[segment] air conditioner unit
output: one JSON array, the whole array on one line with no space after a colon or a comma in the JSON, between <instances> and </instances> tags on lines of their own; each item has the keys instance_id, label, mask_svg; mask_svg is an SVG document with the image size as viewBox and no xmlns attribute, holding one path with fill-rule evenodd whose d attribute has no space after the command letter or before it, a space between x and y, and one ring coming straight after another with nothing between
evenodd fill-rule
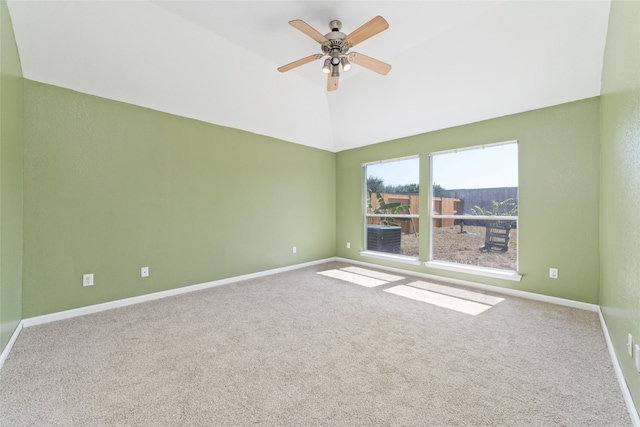
<instances>
[{"instance_id":1,"label":"air conditioner unit","mask_svg":"<svg viewBox=\"0 0 640 427\"><path fill-rule=\"evenodd\" d=\"M391 253L400 254L401 242L401 234L402 228L399 226L375 225L367 225L367 250Z\"/></svg>"}]
</instances>

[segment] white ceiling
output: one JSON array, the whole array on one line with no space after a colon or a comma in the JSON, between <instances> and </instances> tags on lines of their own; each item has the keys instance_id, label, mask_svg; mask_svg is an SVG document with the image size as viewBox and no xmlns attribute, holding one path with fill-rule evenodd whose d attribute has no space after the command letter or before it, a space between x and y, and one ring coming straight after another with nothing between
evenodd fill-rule
<instances>
[{"instance_id":1,"label":"white ceiling","mask_svg":"<svg viewBox=\"0 0 640 427\"><path fill-rule=\"evenodd\" d=\"M480 1L212 1L8 0L25 78L229 127L241 129L331 151L338 151L599 95L610 1ZM287 24L291 19L302 19L323 34L329 31L328 22L336 18L343 22L342 32L347 34L379 14L389 22L390 28L351 49L391 64L393 68L386 77L357 66L341 76L339 91L326 92L326 76L320 70L323 61L312 62L281 75L276 67L321 51L317 42Z\"/></svg>"}]
</instances>

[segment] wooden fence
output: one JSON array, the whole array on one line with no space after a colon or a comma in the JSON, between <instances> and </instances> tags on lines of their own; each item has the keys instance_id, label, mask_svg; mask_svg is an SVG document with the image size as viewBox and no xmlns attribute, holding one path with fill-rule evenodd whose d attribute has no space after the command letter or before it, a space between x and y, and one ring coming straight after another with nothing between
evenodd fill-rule
<instances>
[{"instance_id":1,"label":"wooden fence","mask_svg":"<svg viewBox=\"0 0 640 427\"><path fill-rule=\"evenodd\" d=\"M434 205L433 214L450 215L462 214L463 210L463 204L462 199L454 198L433 197ZM437 218L433 220L434 222L434 227L449 227L455 225L455 219L449 219Z\"/></svg>"},{"instance_id":2,"label":"wooden fence","mask_svg":"<svg viewBox=\"0 0 640 427\"><path fill-rule=\"evenodd\" d=\"M463 200L456 198L452 198L434 197L434 214L450 215L461 214L463 211ZM401 212L400 213L412 214L419 215L419 196L415 195L393 194L383 193L382 196L385 203L400 203L405 206L409 206L409 211ZM402 227L403 234L412 233L419 233L419 223L418 218L413 218L409 220L395 220L396 224ZM434 219L434 227L447 227L455 225L455 219ZM372 210L375 210L380 206L374 194L371 201ZM379 218L368 218L368 224L380 224Z\"/></svg>"},{"instance_id":3,"label":"wooden fence","mask_svg":"<svg viewBox=\"0 0 640 427\"><path fill-rule=\"evenodd\" d=\"M492 201L503 201L507 199L512 198L517 204L518 200L518 187L500 187L498 188L468 189L446 190L437 190L435 196L446 198L454 198L464 201L463 209L458 209L458 214L463 214L468 215L472 214L472 210L476 205L485 210L492 209Z\"/></svg>"}]
</instances>

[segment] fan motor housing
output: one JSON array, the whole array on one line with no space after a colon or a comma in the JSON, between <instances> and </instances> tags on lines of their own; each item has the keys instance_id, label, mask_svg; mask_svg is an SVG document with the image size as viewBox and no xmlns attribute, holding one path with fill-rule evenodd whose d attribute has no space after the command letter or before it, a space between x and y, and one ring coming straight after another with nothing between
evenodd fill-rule
<instances>
[{"instance_id":1,"label":"fan motor housing","mask_svg":"<svg viewBox=\"0 0 640 427\"><path fill-rule=\"evenodd\" d=\"M333 31L328 33L324 36L331 42L335 41L339 41L341 42L346 36L347 35L339 31Z\"/></svg>"}]
</instances>

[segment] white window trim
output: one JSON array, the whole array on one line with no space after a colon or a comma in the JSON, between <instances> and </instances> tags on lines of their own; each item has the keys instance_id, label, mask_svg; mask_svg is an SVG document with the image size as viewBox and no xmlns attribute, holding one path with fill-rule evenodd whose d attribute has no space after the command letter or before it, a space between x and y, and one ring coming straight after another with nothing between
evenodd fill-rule
<instances>
[{"instance_id":1,"label":"white window trim","mask_svg":"<svg viewBox=\"0 0 640 427\"><path fill-rule=\"evenodd\" d=\"M425 266L431 268L452 271L516 281L520 281L522 277L517 271L462 264L444 261L433 260L433 219L463 219L486 220L496 220L515 221L518 225L516 228L516 238L519 244L519 222L518 216L496 216L474 215L442 215L433 213L433 200L434 196L433 191L433 156L441 154L451 153L488 147L512 144L517 144L519 149L518 139L496 143L479 145L430 153L429 158L428 208L429 244L429 261L425 261ZM516 268L519 268L519 252L518 250L516 261Z\"/></svg>"},{"instance_id":2,"label":"white window trim","mask_svg":"<svg viewBox=\"0 0 640 427\"><path fill-rule=\"evenodd\" d=\"M412 156L407 156L395 158L380 160L376 161L366 162L361 164L362 168L363 168L370 165L379 164L398 161L405 160L414 159L418 159L421 157L418 155L410 155ZM366 182L366 175L365 177L365 184Z\"/></svg>"},{"instance_id":3,"label":"white window trim","mask_svg":"<svg viewBox=\"0 0 640 427\"><path fill-rule=\"evenodd\" d=\"M517 271L500 269L455 263L443 261L428 261L424 263L425 267L436 269L451 271L479 276L489 277L513 281L521 281L522 277Z\"/></svg>"},{"instance_id":4,"label":"white window trim","mask_svg":"<svg viewBox=\"0 0 640 427\"><path fill-rule=\"evenodd\" d=\"M419 214L371 214L367 213L365 218L377 218L375 217L384 218L405 218L403 219L410 218L419 218Z\"/></svg>"},{"instance_id":5,"label":"white window trim","mask_svg":"<svg viewBox=\"0 0 640 427\"><path fill-rule=\"evenodd\" d=\"M482 220L492 220L513 221L518 222L518 216L507 216L493 215L489 216L485 215L449 215L433 214L432 212L431 219L441 219L439 218L447 219L459 219Z\"/></svg>"},{"instance_id":6,"label":"white window trim","mask_svg":"<svg viewBox=\"0 0 640 427\"><path fill-rule=\"evenodd\" d=\"M359 252L360 256L365 257L378 259L397 262L402 263L414 265L420 265L421 263L418 257L412 257L404 255L386 253L384 252L372 251L367 250Z\"/></svg>"}]
</instances>

